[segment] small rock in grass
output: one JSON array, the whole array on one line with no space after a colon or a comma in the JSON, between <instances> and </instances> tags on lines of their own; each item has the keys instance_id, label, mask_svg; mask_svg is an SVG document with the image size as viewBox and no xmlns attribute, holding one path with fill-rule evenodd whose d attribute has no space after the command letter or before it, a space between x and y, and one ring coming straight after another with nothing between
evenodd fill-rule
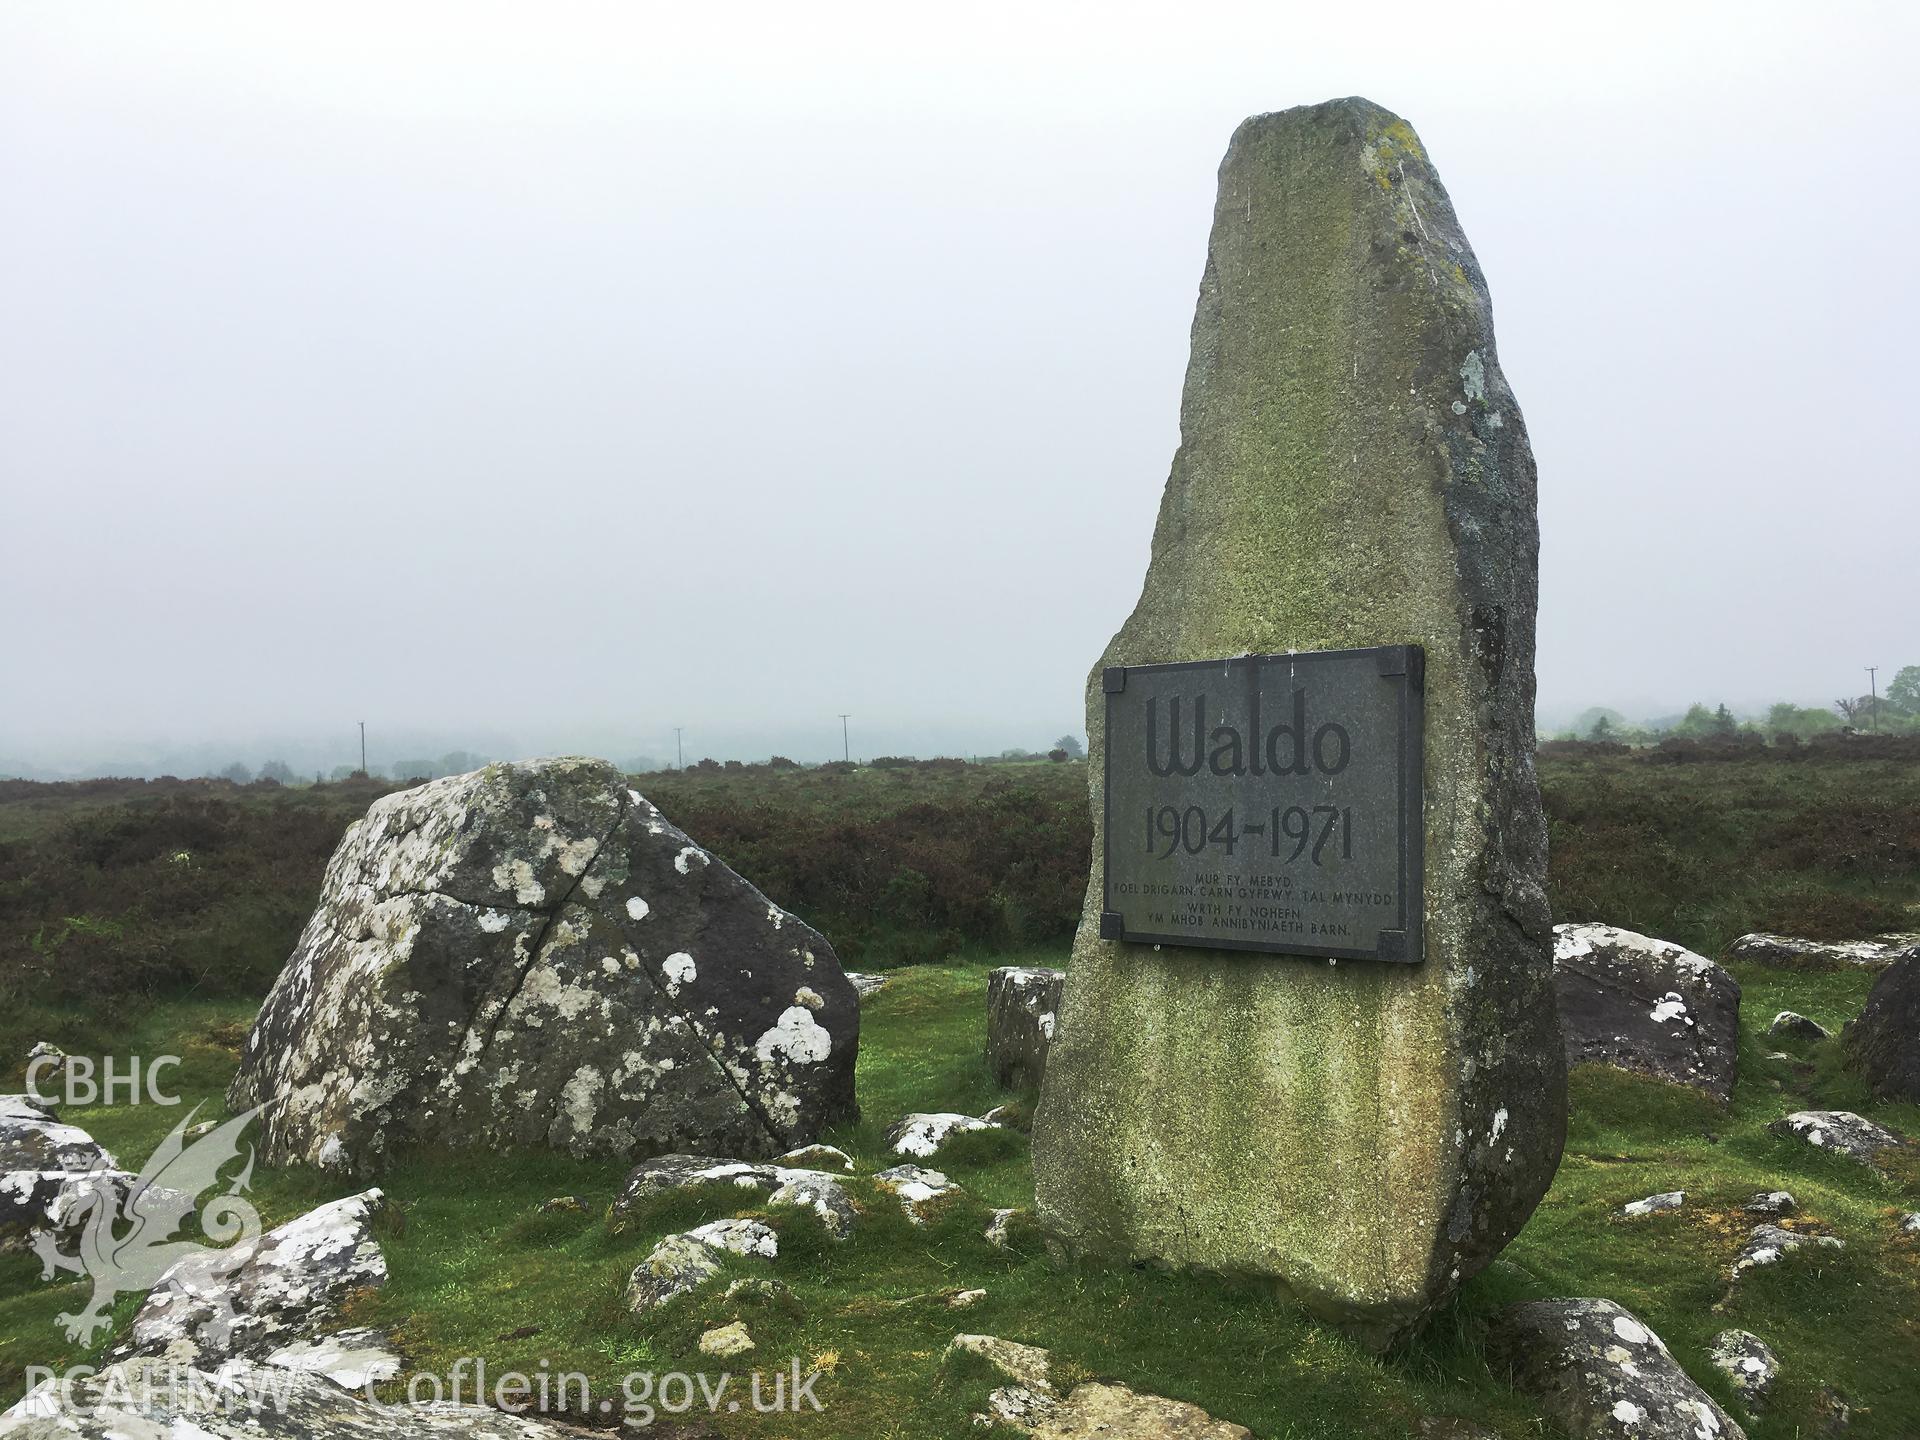
<instances>
[{"instance_id":1,"label":"small rock in grass","mask_svg":"<svg viewBox=\"0 0 1920 1440\"><path fill-rule=\"evenodd\" d=\"M1686 1197L1684 1191L1674 1191L1654 1194L1627 1204L1618 1213L1624 1217L1638 1217L1660 1212L1674 1211L1682 1208Z\"/></svg>"},{"instance_id":2,"label":"small rock in grass","mask_svg":"<svg viewBox=\"0 0 1920 1440\"><path fill-rule=\"evenodd\" d=\"M1751 1214L1779 1217L1793 1215L1797 1209L1797 1203L1791 1193L1782 1190L1755 1193L1743 1206L1744 1211Z\"/></svg>"},{"instance_id":3,"label":"small rock in grass","mask_svg":"<svg viewBox=\"0 0 1920 1440\"><path fill-rule=\"evenodd\" d=\"M1010 1225L1018 1210L1010 1207L993 1209L987 1226L982 1237L990 1244L1003 1250L1008 1248L1011 1241Z\"/></svg>"},{"instance_id":4,"label":"small rock in grass","mask_svg":"<svg viewBox=\"0 0 1920 1440\"><path fill-rule=\"evenodd\" d=\"M834 1146L821 1143L804 1146L787 1152L776 1159L775 1165L814 1169L836 1169L845 1173L854 1173L856 1166L851 1156L843 1150Z\"/></svg>"},{"instance_id":5,"label":"small rock in grass","mask_svg":"<svg viewBox=\"0 0 1920 1440\"><path fill-rule=\"evenodd\" d=\"M1832 1151L1864 1163L1880 1151L1903 1144L1901 1136L1851 1111L1801 1111L1776 1120L1769 1128L1776 1134L1803 1140L1814 1147Z\"/></svg>"},{"instance_id":6,"label":"small rock in grass","mask_svg":"<svg viewBox=\"0 0 1920 1440\"><path fill-rule=\"evenodd\" d=\"M983 1288L973 1288L952 1292L946 1296L945 1302L948 1309L962 1309L969 1308L985 1299L988 1292Z\"/></svg>"},{"instance_id":7,"label":"small rock in grass","mask_svg":"<svg viewBox=\"0 0 1920 1440\"><path fill-rule=\"evenodd\" d=\"M1744 1431L1675 1362L1658 1336L1624 1308L1605 1299L1553 1299L1516 1304L1496 1316L1489 1338L1489 1361L1510 1373L1517 1387L1539 1396L1546 1414L1572 1437L1632 1437L1636 1440L1744 1440Z\"/></svg>"},{"instance_id":8,"label":"small rock in grass","mask_svg":"<svg viewBox=\"0 0 1920 1440\"><path fill-rule=\"evenodd\" d=\"M942 1172L910 1164L903 1164L877 1173L873 1179L898 1197L909 1219L916 1224L925 1224L928 1210L932 1203L949 1194L956 1193L961 1189Z\"/></svg>"},{"instance_id":9,"label":"small rock in grass","mask_svg":"<svg viewBox=\"0 0 1920 1440\"><path fill-rule=\"evenodd\" d=\"M784 1166L779 1164L684 1154L661 1155L641 1163L629 1173L610 1210L610 1221L618 1227L635 1207L654 1196L682 1189L712 1184L772 1193L806 1180L837 1184L826 1172Z\"/></svg>"},{"instance_id":10,"label":"small rock in grass","mask_svg":"<svg viewBox=\"0 0 1920 1440\"><path fill-rule=\"evenodd\" d=\"M1754 1227L1746 1244L1737 1255L1731 1269L1732 1278L1737 1279L1747 1270L1776 1263L1784 1254L1811 1245L1835 1249L1844 1248L1845 1242L1838 1237L1792 1231L1773 1225L1764 1224Z\"/></svg>"},{"instance_id":11,"label":"small rock in grass","mask_svg":"<svg viewBox=\"0 0 1920 1440\"><path fill-rule=\"evenodd\" d=\"M888 977L879 975L853 972L844 972L846 979L854 986L858 999L863 1000L877 993L890 983Z\"/></svg>"},{"instance_id":12,"label":"small rock in grass","mask_svg":"<svg viewBox=\"0 0 1920 1440\"><path fill-rule=\"evenodd\" d=\"M768 1226L752 1220L731 1219L717 1221L662 1239L630 1275L626 1291L627 1306L637 1313L649 1310L698 1287L719 1273L722 1253L772 1259L777 1253L777 1236Z\"/></svg>"},{"instance_id":13,"label":"small rock in grass","mask_svg":"<svg viewBox=\"0 0 1920 1440\"><path fill-rule=\"evenodd\" d=\"M950 1343L942 1364L964 1354L984 1361L1008 1381L989 1392L987 1413L975 1415L975 1424L984 1429L1000 1423L1024 1435L1058 1437L1137 1437L1148 1440L1251 1440L1251 1432L1238 1425L1220 1421L1191 1404L1137 1392L1124 1385L1095 1381L1080 1384L1063 1397L1052 1381L1049 1351L984 1335L959 1335Z\"/></svg>"},{"instance_id":14,"label":"small rock in grass","mask_svg":"<svg viewBox=\"0 0 1920 1440\"><path fill-rule=\"evenodd\" d=\"M1920 1233L1920 1212L1911 1212L1903 1215L1900 1224L1900 1228L1903 1233Z\"/></svg>"},{"instance_id":15,"label":"small rock in grass","mask_svg":"<svg viewBox=\"0 0 1920 1440\"><path fill-rule=\"evenodd\" d=\"M720 1358L727 1358L751 1351L756 1347L743 1322L735 1321L726 1325L711 1329L702 1334L699 1341L699 1349L703 1354Z\"/></svg>"},{"instance_id":16,"label":"small rock in grass","mask_svg":"<svg viewBox=\"0 0 1920 1440\"><path fill-rule=\"evenodd\" d=\"M886 1143L895 1154L926 1158L933 1156L953 1134L1000 1127L994 1122L952 1112L908 1114L887 1132Z\"/></svg>"},{"instance_id":17,"label":"small rock in grass","mask_svg":"<svg viewBox=\"0 0 1920 1440\"><path fill-rule=\"evenodd\" d=\"M1830 1032L1811 1018L1789 1010L1778 1012L1766 1031L1768 1038L1792 1040L1820 1040L1830 1038Z\"/></svg>"},{"instance_id":18,"label":"small rock in grass","mask_svg":"<svg viewBox=\"0 0 1920 1440\"><path fill-rule=\"evenodd\" d=\"M746 1303L767 1304L771 1303L788 1304L793 1298L790 1289L782 1282L776 1279L758 1278L739 1278L730 1282L723 1293L723 1301L732 1304Z\"/></svg>"},{"instance_id":19,"label":"small rock in grass","mask_svg":"<svg viewBox=\"0 0 1920 1440\"><path fill-rule=\"evenodd\" d=\"M1852 1407L1838 1390L1829 1385L1822 1387L1815 1398L1813 1435L1825 1437L1841 1436L1850 1432L1853 1415Z\"/></svg>"},{"instance_id":20,"label":"small rock in grass","mask_svg":"<svg viewBox=\"0 0 1920 1440\"><path fill-rule=\"evenodd\" d=\"M591 1212L588 1205L582 1197L573 1195L564 1195L550 1198L537 1207L540 1214L570 1214L585 1215Z\"/></svg>"},{"instance_id":21,"label":"small rock in grass","mask_svg":"<svg viewBox=\"0 0 1920 1440\"><path fill-rule=\"evenodd\" d=\"M1757 1413L1762 1409L1780 1369L1777 1357L1765 1343L1749 1331L1733 1329L1719 1333L1711 1342L1709 1356L1711 1363L1728 1376L1730 1384L1748 1410Z\"/></svg>"},{"instance_id":22,"label":"small rock in grass","mask_svg":"<svg viewBox=\"0 0 1920 1440\"><path fill-rule=\"evenodd\" d=\"M835 1179L824 1174L808 1173L789 1181L773 1192L769 1199L770 1206L791 1206L811 1211L836 1240L851 1236L858 1217L858 1212L843 1186Z\"/></svg>"}]
</instances>

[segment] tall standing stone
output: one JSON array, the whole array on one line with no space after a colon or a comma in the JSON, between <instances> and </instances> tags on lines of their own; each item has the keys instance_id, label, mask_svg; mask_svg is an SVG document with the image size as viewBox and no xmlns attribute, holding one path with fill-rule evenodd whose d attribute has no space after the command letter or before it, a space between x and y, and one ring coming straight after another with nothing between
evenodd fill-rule
<instances>
[{"instance_id":1,"label":"tall standing stone","mask_svg":"<svg viewBox=\"0 0 1920 1440\"><path fill-rule=\"evenodd\" d=\"M1142 596L1088 681L1094 868L1035 1126L1036 1192L1042 1219L1072 1246L1197 1268L1276 1277L1309 1304L1381 1344L1405 1332L1517 1233L1555 1174L1565 1134L1565 1072L1552 983L1545 833L1532 752L1537 546L1535 470L1521 415L1496 361L1487 286L1438 177L1410 125L1374 104L1354 98L1252 118L1238 127L1223 164L1181 409L1182 438L1163 497ZM1322 960L1101 939L1105 668L1241 655L1415 644L1425 649L1424 958L1418 965Z\"/></svg>"}]
</instances>

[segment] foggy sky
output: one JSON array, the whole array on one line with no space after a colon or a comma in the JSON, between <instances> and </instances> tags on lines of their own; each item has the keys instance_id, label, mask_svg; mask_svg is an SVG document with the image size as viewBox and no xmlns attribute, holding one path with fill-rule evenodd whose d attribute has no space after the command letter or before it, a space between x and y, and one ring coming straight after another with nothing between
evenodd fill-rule
<instances>
[{"instance_id":1,"label":"foggy sky","mask_svg":"<svg viewBox=\"0 0 1920 1440\"><path fill-rule=\"evenodd\" d=\"M1542 6L1060 5L117 4L14 0L0 6L0 597L9 620L0 766L128 764L166 744L350 762L365 718L377 761L442 749L668 755L683 725L690 754L834 756L849 711L856 755L989 751L1080 730L1083 676L1136 598L1170 456L1217 163L1245 114L1364 93L1418 127L1490 278L1502 364L1527 417L1541 473L1543 718L1602 702L1633 714L1863 692L1866 665L1917 664L1914 194L1905 159L1916 12L1906 5Z\"/></svg>"}]
</instances>

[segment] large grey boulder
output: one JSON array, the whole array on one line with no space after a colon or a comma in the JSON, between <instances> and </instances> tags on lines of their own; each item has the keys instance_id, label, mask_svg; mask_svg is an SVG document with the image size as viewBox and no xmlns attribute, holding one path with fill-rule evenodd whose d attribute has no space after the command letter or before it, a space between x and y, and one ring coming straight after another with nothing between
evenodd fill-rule
<instances>
[{"instance_id":1,"label":"large grey boulder","mask_svg":"<svg viewBox=\"0 0 1920 1440\"><path fill-rule=\"evenodd\" d=\"M1562 924L1555 927L1554 967L1556 995L1569 1064L1599 1063L1698 1088L1722 1100L1731 1098L1737 1074L1740 987L1722 967L1676 944L1605 924Z\"/></svg>"},{"instance_id":2,"label":"large grey boulder","mask_svg":"<svg viewBox=\"0 0 1920 1440\"><path fill-rule=\"evenodd\" d=\"M996 1082L1004 1088L1039 1087L1055 1030L1065 973L1053 968L1012 966L993 969L988 980L986 1060Z\"/></svg>"},{"instance_id":3,"label":"large grey boulder","mask_svg":"<svg viewBox=\"0 0 1920 1440\"><path fill-rule=\"evenodd\" d=\"M1833 969L1857 966L1879 967L1920 951L1920 934L1895 934L1857 941L1825 942L1758 931L1738 937L1726 951L1729 960L1786 967Z\"/></svg>"},{"instance_id":4,"label":"large grey boulder","mask_svg":"<svg viewBox=\"0 0 1920 1440\"><path fill-rule=\"evenodd\" d=\"M118 1205L135 1177L119 1169L114 1157L82 1128L59 1121L52 1107L28 1095L0 1095L0 1253L28 1248L38 1231L64 1241L90 1196Z\"/></svg>"},{"instance_id":5,"label":"large grey boulder","mask_svg":"<svg viewBox=\"0 0 1920 1440\"><path fill-rule=\"evenodd\" d=\"M364 1393L356 1394L321 1374L241 1362L201 1369L170 1360L142 1358L109 1366L86 1378L45 1382L0 1416L0 1435L10 1440L279 1440L578 1440L578 1432L477 1404L433 1403L377 1403Z\"/></svg>"},{"instance_id":6,"label":"large grey boulder","mask_svg":"<svg viewBox=\"0 0 1920 1440\"><path fill-rule=\"evenodd\" d=\"M251 1031L228 1100L236 1110L271 1102L262 1117L265 1158L365 1173L408 1145L547 1146L577 1155L630 1156L685 1148L768 1156L813 1139L825 1124L852 1114L859 1002L826 939L782 910L676 828L604 762L566 759L489 767L381 798L345 836L330 863L319 905Z\"/></svg>"},{"instance_id":7,"label":"large grey boulder","mask_svg":"<svg viewBox=\"0 0 1920 1440\"><path fill-rule=\"evenodd\" d=\"M1182 404L1181 431L1138 604L1090 673L1087 696L1094 868L1036 1114L1033 1151L1040 1218L1072 1248L1283 1280L1294 1294L1379 1344L1406 1332L1517 1234L1555 1174L1565 1136L1565 1066L1552 992L1545 830L1532 752L1537 573L1535 470L1521 414L1498 364L1486 282L1425 149L1407 122L1366 100L1350 99L1250 118L1237 129L1223 161ZM1381 645L1420 645L1425 651L1425 962L1416 965L1303 959L1101 939L1106 667Z\"/></svg>"},{"instance_id":8,"label":"large grey boulder","mask_svg":"<svg viewBox=\"0 0 1920 1440\"><path fill-rule=\"evenodd\" d=\"M114 1359L161 1355L194 1367L211 1368L235 1357L262 1360L300 1341L318 1338L337 1328L343 1306L356 1292L383 1286L389 1273L371 1224L387 1203L381 1191L376 1188L323 1205L263 1234L223 1249L201 1248L166 1271L135 1313L126 1339L115 1350Z\"/></svg>"},{"instance_id":9,"label":"large grey boulder","mask_svg":"<svg viewBox=\"0 0 1920 1440\"><path fill-rule=\"evenodd\" d=\"M1488 1339L1488 1363L1509 1373L1516 1388L1538 1396L1549 1418L1577 1440L1745 1440L1742 1428L1676 1363L1659 1337L1635 1316L1612 1301L1601 1299L1557 1299L1520 1303L1497 1315Z\"/></svg>"},{"instance_id":10,"label":"large grey boulder","mask_svg":"<svg viewBox=\"0 0 1920 1440\"><path fill-rule=\"evenodd\" d=\"M1920 952L1893 962L1877 977L1859 1016L1844 1027L1843 1042L1849 1065L1862 1075L1874 1095L1885 1100L1920 1101Z\"/></svg>"}]
</instances>

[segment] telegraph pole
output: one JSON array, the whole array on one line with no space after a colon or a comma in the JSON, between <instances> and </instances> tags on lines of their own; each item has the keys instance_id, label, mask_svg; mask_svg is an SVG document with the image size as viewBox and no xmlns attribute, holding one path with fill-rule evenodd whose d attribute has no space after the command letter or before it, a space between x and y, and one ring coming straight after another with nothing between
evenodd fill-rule
<instances>
[{"instance_id":1,"label":"telegraph pole","mask_svg":"<svg viewBox=\"0 0 1920 1440\"><path fill-rule=\"evenodd\" d=\"M850 741L848 737L848 726L849 714L843 713L839 715L843 723L843 759L850 763Z\"/></svg>"},{"instance_id":2,"label":"telegraph pole","mask_svg":"<svg viewBox=\"0 0 1920 1440\"><path fill-rule=\"evenodd\" d=\"M361 761L360 770L363 776L367 774L367 768L365 734L365 720L359 722Z\"/></svg>"},{"instance_id":3,"label":"telegraph pole","mask_svg":"<svg viewBox=\"0 0 1920 1440\"><path fill-rule=\"evenodd\" d=\"M677 769L684 769L684 754L682 742L683 727L675 727Z\"/></svg>"},{"instance_id":4,"label":"telegraph pole","mask_svg":"<svg viewBox=\"0 0 1920 1440\"><path fill-rule=\"evenodd\" d=\"M1865 667L1870 678L1870 697L1871 703L1870 720L1872 732L1877 732L1877 666Z\"/></svg>"}]
</instances>

